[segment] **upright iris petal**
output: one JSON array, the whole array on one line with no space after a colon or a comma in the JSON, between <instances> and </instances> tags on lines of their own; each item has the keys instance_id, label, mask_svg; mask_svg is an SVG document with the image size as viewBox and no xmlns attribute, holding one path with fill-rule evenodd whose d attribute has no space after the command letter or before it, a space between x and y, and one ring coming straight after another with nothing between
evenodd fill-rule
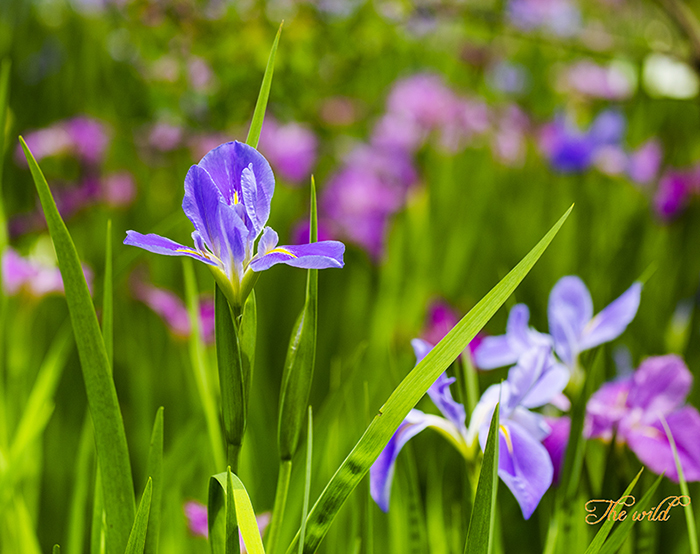
<instances>
[{"instance_id":1,"label":"upright iris petal","mask_svg":"<svg viewBox=\"0 0 700 554\"><path fill-rule=\"evenodd\" d=\"M579 353L617 338L634 318L639 307L642 285L637 281L629 289L594 317L593 306L589 291L581 279L575 276L567 276L559 280L552 290L549 300L548 312L550 331L554 339L556 354L570 367L574 365Z\"/></svg>"},{"instance_id":2,"label":"upright iris petal","mask_svg":"<svg viewBox=\"0 0 700 554\"><path fill-rule=\"evenodd\" d=\"M230 142L211 150L198 164L191 167L185 179L185 194L182 207L195 229L192 234L194 247L188 247L154 234L145 235L129 230L124 244L137 246L155 253L174 256L188 256L203 262L209 266L216 280L232 304L241 305L255 280L251 273L264 270L280 262L295 267L319 269L343 266L344 245L336 241L325 241L293 246L277 246L277 234L266 225L270 212L271 201L274 191L274 176L268 163L258 151L244 143ZM258 253L254 253L259 238Z\"/></svg>"}]
</instances>

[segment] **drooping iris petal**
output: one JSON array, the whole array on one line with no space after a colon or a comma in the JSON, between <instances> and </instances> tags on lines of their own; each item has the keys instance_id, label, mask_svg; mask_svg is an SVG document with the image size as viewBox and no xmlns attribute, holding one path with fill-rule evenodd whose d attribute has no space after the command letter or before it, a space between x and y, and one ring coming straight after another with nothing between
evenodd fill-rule
<instances>
[{"instance_id":1,"label":"drooping iris petal","mask_svg":"<svg viewBox=\"0 0 700 554\"><path fill-rule=\"evenodd\" d=\"M546 418L542 415L532 411L522 406L518 406L508 415L508 420L515 422L535 440L539 442L543 441L551 432L551 428L547 422Z\"/></svg>"},{"instance_id":2,"label":"drooping iris petal","mask_svg":"<svg viewBox=\"0 0 700 554\"><path fill-rule=\"evenodd\" d=\"M161 236L153 234L148 234L144 235L135 231L129 230L125 239L124 244L136 246L157 254L173 256L189 256L210 265L217 266L216 262L208 258L202 253Z\"/></svg>"},{"instance_id":3,"label":"drooping iris petal","mask_svg":"<svg viewBox=\"0 0 700 554\"><path fill-rule=\"evenodd\" d=\"M547 421L553 431L541 442L548 452L552 461L553 467L553 482L558 484L563 466L564 458L569 438L571 422L570 417L565 416L557 418L548 418Z\"/></svg>"},{"instance_id":4,"label":"drooping iris petal","mask_svg":"<svg viewBox=\"0 0 700 554\"><path fill-rule=\"evenodd\" d=\"M642 363L634 374L627 401L628 407L640 407L654 414L659 413L666 415L682 405L689 393L692 382L692 376L681 358L675 355L667 355L648 358Z\"/></svg>"},{"instance_id":5,"label":"drooping iris petal","mask_svg":"<svg viewBox=\"0 0 700 554\"><path fill-rule=\"evenodd\" d=\"M254 271L263 271L278 263L283 263L290 266L302 268L321 269L336 267L337 268L344 267L343 256L345 246L339 241L323 241L304 245L284 246L276 247L266 254L256 259L252 260L249 267Z\"/></svg>"},{"instance_id":6,"label":"drooping iris petal","mask_svg":"<svg viewBox=\"0 0 700 554\"><path fill-rule=\"evenodd\" d=\"M571 365L578 352L578 341L585 327L593 317L593 306L589 291L578 276L566 276L559 280L550 293L548 309L548 315L550 331L554 340L556 352L565 363Z\"/></svg>"},{"instance_id":7,"label":"drooping iris petal","mask_svg":"<svg viewBox=\"0 0 700 554\"><path fill-rule=\"evenodd\" d=\"M370 492L373 499L384 512L388 511L392 484L397 456L407 441L429 426L429 418L423 412L413 409L408 415L404 421L399 427L370 469Z\"/></svg>"},{"instance_id":8,"label":"drooping iris petal","mask_svg":"<svg viewBox=\"0 0 700 554\"><path fill-rule=\"evenodd\" d=\"M659 418L653 425L641 425L630 430L627 434L627 441L630 448L649 469L658 474L663 473L675 482L679 482L677 470L671 447ZM698 438L700 434L700 414L693 406L687 406L666 416L667 423L675 442L684 477L688 481L700 481L700 442Z\"/></svg>"},{"instance_id":9,"label":"drooping iris petal","mask_svg":"<svg viewBox=\"0 0 700 554\"><path fill-rule=\"evenodd\" d=\"M463 405L454 400L450 391L450 385L456 381L455 377L449 378L444 372L430 387L427 392L433 402L447 420L451 422L460 430L466 434L466 413Z\"/></svg>"},{"instance_id":10,"label":"drooping iris petal","mask_svg":"<svg viewBox=\"0 0 700 554\"><path fill-rule=\"evenodd\" d=\"M636 282L626 291L592 319L586 326L580 338L580 351L586 350L612 340L621 335L636 315L640 302L642 283Z\"/></svg>"},{"instance_id":11,"label":"drooping iris petal","mask_svg":"<svg viewBox=\"0 0 700 554\"><path fill-rule=\"evenodd\" d=\"M223 198L220 192L207 172L197 165L193 165L188 172L185 179L185 193L182 206L184 212L206 244L213 245L218 234L216 218L218 207Z\"/></svg>"},{"instance_id":12,"label":"drooping iris petal","mask_svg":"<svg viewBox=\"0 0 700 554\"><path fill-rule=\"evenodd\" d=\"M553 474L553 466L549 454L543 445L533 437L516 422L509 420L501 422L500 429L499 458L499 467L498 474L514 495L520 506L525 520L529 519L552 482ZM483 450L485 448L488 432L480 433L480 442Z\"/></svg>"}]
</instances>

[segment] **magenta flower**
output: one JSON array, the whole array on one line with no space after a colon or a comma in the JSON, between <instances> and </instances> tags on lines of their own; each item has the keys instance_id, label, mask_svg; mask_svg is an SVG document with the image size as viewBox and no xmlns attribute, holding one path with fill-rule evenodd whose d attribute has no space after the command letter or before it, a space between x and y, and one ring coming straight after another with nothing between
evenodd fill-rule
<instances>
[{"instance_id":1,"label":"magenta flower","mask_svg":"<svg viewBox=\"0 0 700 554\"><path fill-rule=\"evenodd\" d=\"M168 290L156 287L147 283L138 281L133 284L134 296L141 301L162 318L168 328L176 337L185 338L189 337L191 333L191 325L187 309L183 301L175 294ZM199 306L200 312L200 325L204 342L211 345L214 341L215 324L214 319L214 301L208 297L200 298Z\"/></svg>"},{"instance_id":2,"label":"magenta flower","mask_svg":"<svg viewBox=\"0 0 700 554\"><path fill-rule=\"evenodd\" d=\"M23 257L10 247L7 247L2 258L2 281L6 295L15 295L22 291L34 297L42 297L48 294L64 292L64 286L59 268L54 265L49 265L39 261ZM93 272L90 268L83 264L83 271L90 291L92 291Z\"/></svg>"},{"instance_id":3,"label":"magenta flower","mask_svg":"<svg viewBox=\"0 0 700 554\"><path fill-rule=\"evenodd\" d=\"M697 191L700 180L696 171L690 170L682 171L676 170L667 171L662 177L653 200L654 210L658 217L664 221L669 221L680 215L685 209L690 201L692 195Z\"/></svg>"},{"instance_id":4,"label":"magenta flower","mask_svg":"<svg viewBox=\"0 0 700 554\"><path fill-rule=\"evenodd\" d=\"M627 170L630 178L637 183L642 185L646 185L652 182L656 177L660 168L663 156L661 145L657 139L651 139L645 143L629 155Z\"/></svg>"},{"instance_id":5,"label":"magenta flower","mask_svg":"<svg viewBox=\"0 0 700 554\"><path fill-rule=\"evenodd\" d=\"M647 358L632 375L604 384L590 399L587 406L585 433L587 437L610 441L615 431L619 443L626 442L630 448L644 464L657 474L664 472L673 481L678 482L678 475L671 447L660 418L665 419L676 444L684 476L687 481L700 481L700 414L694 407L684 404L692 383L692 376L682 359L674 355Z\"/></svg>"},{"instance_id":6,"label":"magenta flower","mask_svg":"<svg viewBox=\"0 0 700 554\"><path fill-rule=\"evenodd\" d=\"M294 122L283 125L278 124L275 120L268 116L265 120L260 137L259 150L263 152L277 173L291 183L297 184L309 178L317 158L318 141L315 134L306 127Z\"/></svg>"},{"instance_id":7,"label":"magenta flower","mask_svg":"<svg viewBox=\"0 0 700 554\"><path fill-rule=\"evenodd\" d=\"M241 305L251 290L257 278L255 274L281 262L295 267L320 269L343 266L344 245L336 241L326 241L294 246L277 246L278 238L277 233L265 225L270 213L270 206L275 184L272 170L263 156L253 148L240 142L231 142L222 145L208 153L198 164L191 167L186 177L183 210L196 229L192 234L195 247L188 247L154 234L145 235L129 230L124 243L163 255L192 257L206 264L232 305Z\"/></svg>"}]
</instances>

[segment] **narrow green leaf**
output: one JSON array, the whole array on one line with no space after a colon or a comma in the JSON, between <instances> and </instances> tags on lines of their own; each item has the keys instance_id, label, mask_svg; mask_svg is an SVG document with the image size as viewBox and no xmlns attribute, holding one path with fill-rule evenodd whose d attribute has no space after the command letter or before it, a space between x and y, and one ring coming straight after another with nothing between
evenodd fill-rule
<instances>
[{"instance_id":1,"label":"narrow green leaf","mask_svg":"<svg viewBox=\"0 0 700 554\"><path fill-rule=\"evenodd\" d=\"M614 523L614 518L609 516L602 526L585 552L585 554L598 554L600 551L611 530ZM631 492L639 479L644 469L643 466L623 494L622 497L628 496ZM622 507L618 505L613 508L615 517L621 511Z\"/></svg>"},{"instance_id":2,"label":"narrow green leaf","mask_svg":"<svg viewBox=\"0 0 700 554\"><path fill-rule=\"evenodd\" d=\"M304 499L303 498L302 516L300 532L299 554L302 554L303 550L303 544L306 527L306 520L308 512L310 496L313 444L313 418L312 407L308 406L308 421L307 444L306 469L305 474Z\"/></svg>"},{"instance_id":3,"label":"narrow green leaf","mask_svg":"<svg viewBox=\"0 0 700 554\"><path fill-rule=\"evenodd\" d=\"M232 483L235 508L237 522L247 550L248 554L265 554L254 510L246 489L240 479L234 473L223 472L211 477L209 485L208 520L210 546L213 554L225 554L226 508L226 501L229 478L229 474Z\"/></svg>"},{"instance_id":4,"label":"narrow green leaf","mask_svg":"<svg viewBox=\"0 0 700 554\"><path fill-rule=\"evenodd\" d=\"M282 29L283 21L280 25L271 49L259 94L254 111L248 135L245 142L252 147L257 148L258 143L263 123L271 86L274 69L275 57Z\"/></svg>"},{"instance_id":5,"label":"narrow green leaf","mask_svg":"<svg viewBox=\"0 0 700 554\"><path fill-rule=\"evenodd\" d=\"M291 460L297 449L304 418L306 414L313 377L316 351L318 298L318 269L308 269L307 274L307 281L305 303L295 325L289 345L285 362L280 399L278 429L278 444L281 460ZM317 218L315 184L312 177L311 185L310 242L317 241Z\"/></svg>"},{"instance_id":6,"label":"narrow green leaf","mask_svg":"<svg viewBox=\"0 0 700 554\"><path fill-rule=\"evenodd\" d=\"M255 354L257 334L257 308L255 292L253 290L247 298L238 322L238 337L242 368L244 399L244 410L247 415L248 407L251 391L255 362Z\"/></svg>"},{"instance_id":7,"label":"narrow green leaf","mask_svg":"<svg viewBox=\"0 0 700 554\"><path fill-rule=\"evenodd\" d=\"M74 477L69 512L67 530L67 536L65 540L66 550L71 554L83 554L84 550L86 519L87 508L90 488L90 483L92 479L92 470L94 447L94 440L92 422L88 411L85 415L79 443L74 471Z\"/></svg>"},{"instance_id":8,"label":"narrow green leaf","mask_svg":"<svg viewBox=\"0 0 700 554\"><path fill-rule=\"evenodd\" d=\"M112 223L110 218L107 223L105 253L105 263L103 287L102 326L102 333L106 351L111 367L113 366L113 266L112 243Z\"/></svg>"},{"instance_id":9,"label":"narrow green leaf","mask_svg":"<svg viewBox=\"0 0 700 554\"><path fill-rule=\"evenodd\" d=\"M330 481L312 509L308 519L304 553L311 554L315 552L346 499L362 479L401 423L435 380L444 372L512 293L545 250L571 212L573 205L533 249L523 259L513 270L509 273L458 323L404 379L394 391ZM298 534L287 553L294 554Z\"/></svg>"},{"instance_id":10,"label":"narrow green leaf","mask_svg":"<svg viewBox=\"0 0 700 554\"><path fill-rule=\"evenodd\" d=\"M161 503L163 488L163 445L164 423L164 408L160 407L157 412L152 432L147 463L147 474L153 483L153 489L149 520L145 546L145 554L157 554L159 542L161 514Z\"/></svg>"},{"instance_id":11,"label":"narrow green leaf","mask_svg":"<svg viewBox=\"0 0 700 554\"><path fill-rule=\"evenodd\" d=\"M215 318L216 350L221 396L222 414L225 436L228 447L228 463L234 471L238 471L238 454L241 447L246 426L246 406L243 371L238 337L232 316L228 301L217 284L215 290Z\"/></svg>"},{"instance_id":12,"label":"narrow green leaf","mask_svg":"<svg viewBox=\"0 0 700 554\"><path fill-rule=\"evenodd\" d=\"M488 437L481 468L464 551L467 554L488 554L493 535L498 484L498 463L500 435L499 422L500 401L494 411L490 425Z\"/></svg>"},{"instance_id":13,"label":"narrow green leaf","mask_svg":"<svg viewBox=\"0 0 700 554\"><path fill-rule=\"evenodd\" d=\"M227 471L226 504L225 502L226 538L226 554L240 554L240 548L238 527L234 494L234 488L231 468L229 467Z\"/></svg>"},{"instance_id":14,"label":"narrow green leaf","mask_svg":"<svg viewBox=\"0 0 700 554\"><path fill-rule=\"evenodd\" d=\"M633 517L632 513L628 512L624 520L618 526L607 541L604 544L600 550L600 554L613 554L619 550L628 536L636 522ZM663 474L656 479L654 483L647 491L642 498L639 503L634 505L635 511L640 513L648 507L663 477Z\"/></svg>"},{"instance_id":15,"label":"narrow green leaf","mask_svg":"<svg viewBox=\"0 0 700 554\"><path fill-rule=\"evenodd\" d=\"M190 336L189 345L190 360L198 392L204 413L209 438L212 450L212 455L216 468L224 467L225 459L217 408L209 381L208 363L201 332L198 295L196 280L191 260L183 257L183 263L186 303L192 332Z\"/></svg>"},{"instance_id":16,"label":"narrow green leaf","mask_svg":"<svg viewBox=\"0 0 700 554\"><path fill-rule=\"evenodd\" d=\"M91 521L90 550L91 554L106 554L106 526L107 526L104 508L104 503L101 473L100 468L98 463L95 473L95 480L93 492L93 511Z\"/></svg>"},{"instance_id":17,"label":"narrow green leaf","mask_svg":"<svg viewBox=\"0 0 700 554\"><path fill-rule=\"evenodd\" d=\"M80 359L89 404L94 424L96 445L99 463L108 479L103 482L104 504L108 525L107 543L109 552L120 552L124 550L133 518L135 502L131 469L126 438L116 391L111 375L109 361L83 271L74 243L58 211L45 178L24 140L20 136L20 141L29 165L39 196L56 253L65 288L65 293Z\"/></svg>"},{"instance_id":18,"label":"narrow green leaf","mask_svg":"<svg viewBox=\"0 0 700 554\"><path fill-rule=\"evenodd\" d=\"M690 500L689 488L685 479L675 440L664 416L660 414L661 421L671 446L678 474L681 492L683 496L687 496L689 500L688 504L684 506L684 512L688 529L691 554L698 554L698 539L693 510Z\"/></svg>"},{"instance_id":19,"label":"narrow green leaf","mask_svg":"<svg viewBox=\"0 0 700 554\"><path fill-rule=\"evenodd\" d=\"M145 546L149 517L150 508L151 504L153 483L151 478L149 478L139 505L125 551L125 554L143 554Z\"/></svg>"},{"instance_id":20,"label":"narrow green leaf","mask_svg":"<svg viewBox=\"0 0 700 554\"><path fill-rule=\"evenodd\" d=\"M6 129L7 115L9 108L9 87L11 63L9 59L4 59L0 65L0 254L2 254L8 243L6 216L4 208L3 183L3 176L5 152ZM0 290L2 290L2 284L0 280Z\"/></svg>"},{"instance_id":21,"label":"narrow green leaf","mask_svg":"<svg viewBox=\"0 0 700 554\"><path fill-rule=\"evenodd\" d=\"M57 545L54 545L52 550L52 554L60 554L61 550L60 545L56 544Z\"/></svg>"}]
</instances>

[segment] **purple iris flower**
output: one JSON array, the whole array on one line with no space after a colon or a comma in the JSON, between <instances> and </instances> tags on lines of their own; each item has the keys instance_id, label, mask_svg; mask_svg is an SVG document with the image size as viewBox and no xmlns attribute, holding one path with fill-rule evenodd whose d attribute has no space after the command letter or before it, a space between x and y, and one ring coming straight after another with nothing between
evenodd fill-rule
<instances>
[{"instance_id":1,"label":"purple iris flower","mask_svg":"<svg viewBox=\"0 0 700 554\"><path fill-rule=\"evenodd\" d=\"M302 268L316 268L343 267L344 244L336 241L326 241L294 246L277 246L278 236L274 230L265 226L270 213L270 205L274 190L274 176L268 163L258 151L247 145L236 141L223 144L210 152L196 165L191 167L185 179L185 192L183 210L196 229L192 234L195 247L188 247L154 234L145 235L129 230L124 243L163 255L192 257L208 265L215 279L233 305L241 305L251 290L257 278L257 273L279 263ZM254 255L255 244L258 239L257 251Z\"/></svg>"},{"instance_id":2,"label":"purple iris flower","mask_svg":"<svg viewBox=\"0 0 700 554\"><path fill-rule=\"evenodd\" d=\"M549 328L551 336L536 331L528 326L529 314L528 307L520 303L512 308L508 319L506 335L485 337L475 354L475 362L480 369L491 369L512 364L521 359L524 354L534 348L542 346L552 346L560 360L572 371L575 367L578 356L581 352L615 339L623 332L636 314L640 300L642 285L637 281L619 297L594 317L592 300L589 292L582 280L576 276L566 276L559 280L550 293L548 309Z\"/></svg>"},{"instance_id":3,"label":"purple iris flower","mask_svg":"<svg viewBox=\"0 0 700 554\"><path fill-rule=\"evenodd\" d=\"M640 148L630 154L628 158L627 172L632 180L641 185L647 185L653 181L656 177L662 162L663 154L660 142L656 139L651 139L643 144Z\"/></svg>"},{"instance_id":4,"label":"purple iris flower","mask_svg":"<svg viewBox=\"0 0 700 554\"><path fill-rule=\"evenodd\" d=\"M660 181L653 200L654 210L658 217L664 221L668 222L679 216L687 206L690 200L693 190L693 181L695 177L694 173L690 171L671 170L666 172L662 177Z\"/></svg>"},{"instance_id":5,"label":"purple iris flower","mask_svg":"<svg viewBox=\"0 0 700 554\"><path fill-rule=\"evenodd\" d=\"M508 379L500 385L493 385L484 392L471 417L467 439L469 445L477 434L483 451L487 442L490 420L500 395L500 414L499 475L518 501L525 519L529 519L553 480L554 470L550 455L542 442L550 434L552 429L543 416L530 410L549 403L561 394L569 379L568 371L555 361L548 347L540 346L527 351L516 365L510 369Z\"/></svg>"},{"instance_id":6,"label":"purple iris flower","mask_svg":"<svg viewBox=\"0 0 700 554\"><path fill-rule=\"evenodd\" d=\"M635 282L631 287L599 313L593 317L593 303L589 292L582 280L576 276L566 276L559 280L550 294L548 309L549 328L553 338L555 350L560 359L570 367L574 367L579 353L615 339L621 334L636 315L639 305L642 287L641 283Z\"/></svg>"},{"instance_id":7,"label":"purple iris flower","mask_svg":"<svg viewBox=\"0 0 700 554\"><path fill-rule=\"evenodd\" d=\"M564 458L570 433L571 421L570 417L566 416L555 418L546 418L546 421L552 429L551 433L543 440L542 444L547 450L552 461L554 473L553 476L553 482L558 484L563 466Z\"/></svg>"},{"instance_id":8,"label":"purple iris flower","mask_svg":"<svg viewBox=\"0 0 700 554\"><path fill-rule=\"evenodd\" d=\"M428 395L444 417L425 413L416 409L411 410L370 469L370 490L372 497L383 511L387 512L389 508L390 495L396 460L400 451L409 440L423 430L429 427L434 428L454 444L463 455L467 456L468 446L466 439L467 431L465 423L466 417L464 406L453 399L449 387L454 382L456 378L449 378L443 373L427 391ZM434 346L420 339L414 339L412 343L418 364Z\"/></svg>"},{"instance_id":9,"label":"purple iris flower","mask_svg":"<svg viewBox=\"0 0 700 554\"><path fill-rule=\"evenodd\" d=\"M532 349L540 346L549 347L553 345L552 338L529 327L529 308L523 304L516 304L510 311L505 335L491 336L485 337L474 353L474 359L476 364L480 369L487 370L514 364L519 360L521 356Z\"/></svg>"},{"instance_id":10,"label":"purple iris flower","mask_svg":"<svg viewBox=\"0 0 700 554\"><path fill-rule=\"evenodd\" d=\"M694 407L684 404L692 383L692 376L682 359L675 355L668 355L647 358L632 375L604 384L590 399L587 406L585 433L588 438L599 438L610 441L615 429L618 443L625 442L644 464L657 474L664 472L673 481L678 482L678 474L671 447L663 426L661 418L665 419L676 444L684 476L687 481L700 481L700 443L697 438L700 434L700 414Z\"/></svg>"}]
</instances>

